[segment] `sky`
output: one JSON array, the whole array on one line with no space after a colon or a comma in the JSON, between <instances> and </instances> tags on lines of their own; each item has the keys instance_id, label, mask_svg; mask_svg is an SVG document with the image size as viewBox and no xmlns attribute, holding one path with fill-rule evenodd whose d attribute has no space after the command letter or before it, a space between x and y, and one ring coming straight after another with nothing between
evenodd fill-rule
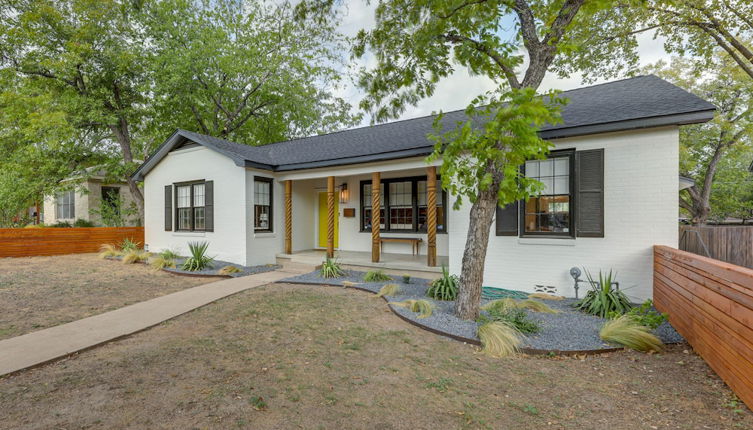
<instances>
[{"instance_id":1,"label":"sky","mask_svg":"<svg viewBox=\"0 0 753 430\"><path fill-rule=\"evenodd\" d=\"M493 82L487 78L479 76L470 76L464 68L458 67L454 74L440 81L433 96L423 100L416 106L409 106L399 119L406 119L429 115L440 110L446 112L465 108L474 97L487 91L493 89ZM363 0L345 0L346 13L340 26L341 33L349 37L355 36L358 31L363 28L370 29L374 24L374 4L369 5ZM664 50L662 39L654 40L652 34L644 34L639 36L639 46L638 50L642 66L654 63L661 59L670 57ZM540 90L545 91L550 89L567 90L589 85L582 83L580 75L573 75L567 79L561 79L549 73L542 83ZM363 92L352 83L348 83L339 91L339 95L356 107L363 97ZM367 55L363 60L357 60L351 63L351 67L370 66L369 62L374 60ZM365 117L360 125L368 125L372 118ZM606 82L608 80L597 80L594 84Z\"/></svg>"}]
</instances>

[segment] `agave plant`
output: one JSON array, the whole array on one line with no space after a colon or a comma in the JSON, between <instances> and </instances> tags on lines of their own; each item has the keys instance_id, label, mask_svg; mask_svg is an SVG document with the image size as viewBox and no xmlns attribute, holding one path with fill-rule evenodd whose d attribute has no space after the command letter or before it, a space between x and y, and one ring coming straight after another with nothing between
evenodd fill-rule
<instances>
[{"instance_id":1,"label":"agave plant","mask_svg":"<svg viewBox=\"0 0 753 430\"><path fill-rule=\"evenodd\" d=\"M624 315L616 319L606 322L600 330L600 338L607 342L619 344L635 350L647 352L652 351L660 352L662 349L662 342L655 335L651 333L650 328L642 325L633 317L629 315Z\"/></svg>"},{"instance_id":2,"label":"agave plant","mask_svg":"<svg viewBox=\"0 0 753 430\"><path fill-rule=\"evenodd\" d=\"M589 314L596 315L605 318L611 314L616 314L620 315L624 314L631 309L632 305L626 295L614 286L615 275L611 270L607 273L599 272L599 277L597 282L586 269L585 270L586 275L591 288L583 299L575 303L573 306L580 310Z\"/></svg>"},{"instance_id":3,"label":"agave plant","mask_svg":"<svg viewBox=\"0 0 753 430\"><path fill-rule=\"evenodd\" d=\"M212 266L213 258L206 255L209 244L209 242L204 241L202 242L189 242L188 245L191 256L187 258L182 267L183 270L192 271L199 271Z\"/></svg>"},{"instance_id":4,"label":"agave plant","mask_svg":"<svg viewBox=\"0 0 753 430\"><path fill-rule=\"evenodd\" d=\"M389 304L406 308L413 312L419 313L418 319L426 318L432 315L434 305L430 302L426 300L420 300L410 299L400 302L390 302Z\"/></svg>"},{"instance_id":5,"label":"agave plant","mask_svg":"<svg viewBox=\"0 0 753 430\"><path fill-rule=\"evenodd\" d=\"M511 355L517 351L521 341L521 336L519 331L514 327L507 323L499 321L494 321L480 325L477 332L480 340L483 346L483 351L489 355L497 357L503 357Z\"/></svg>"},{"instance_id":6,"label":"agave plant","mask_svg":"<svg viewBox=\"0 0 753 430\"><path fill-rule=\"evenodd\" d=\"M140 247L140 243L133 240L129 238L125 238L118 245L121 250L126 253L130 251L139 249Z\"/></svg>"},{"instance_id":7,"label":"agave plant","mask_svg":"<svg viewBox=\"0 0 753 430\"><path fill-rule=\"evenodd\" d=\"M320 270L320 274L322 278L336 278L340 277L344 275L344 271L342 269L340 264L334 259L327 257L323 263Z\"/></svg>"},{"instance_id":8,"label":"agave plant","mask_svg":"<svg viewBox=\"0 0 753 430\"><path fill-rule=\"evenodd\" d=\"M364 282L383 282L392 280L392 278L386 274L381 270L369 270L364 276Z\"/></svg>"},{"instance_id":9,"label":"agave plant","mask_svg":"<svg viewBox=\"0 0 753 430\"><path fill-rule=\"evenodd\" d=\"M444 266L442 266L442 276L432 282L430 287L427 291L427 296L428 296L437 300L451 301L456 299L458 290L459 278L455 275L450 275L448 269Z\"/></svg>"}]
</instances>

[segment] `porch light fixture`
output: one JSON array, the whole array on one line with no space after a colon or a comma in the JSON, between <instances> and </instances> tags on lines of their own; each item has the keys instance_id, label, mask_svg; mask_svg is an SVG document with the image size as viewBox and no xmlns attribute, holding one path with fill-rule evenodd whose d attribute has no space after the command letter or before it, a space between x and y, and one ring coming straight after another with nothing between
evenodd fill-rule
<instances>
[{"instance_id":1,"label":"porch light fixture","mask_svg":"<svg viewBox=\"0 0 753 430\"><path fill-rule=\"evenodd\" d=\"M349 192L347 187L347 183L343 183L340 187L340 203L343 204L347 204L349 200Z\"/></svg>"}]
</instances>

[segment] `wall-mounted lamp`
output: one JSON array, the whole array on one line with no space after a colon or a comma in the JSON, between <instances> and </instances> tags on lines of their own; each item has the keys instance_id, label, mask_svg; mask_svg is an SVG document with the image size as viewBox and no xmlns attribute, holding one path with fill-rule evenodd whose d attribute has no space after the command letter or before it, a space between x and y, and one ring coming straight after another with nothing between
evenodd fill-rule
<instances>
[{"instance_id":1,"label":"wall-mounted lamp","mask_svg":"<svg viewBox=\"0 0 753 430\"><path fill-rule=\"evenodd\" d=\"M347 204L349 200L349 192L347 187L347 183L343 183L340 187L340 203L343 204Z\"/></svg>"}]
</instances>

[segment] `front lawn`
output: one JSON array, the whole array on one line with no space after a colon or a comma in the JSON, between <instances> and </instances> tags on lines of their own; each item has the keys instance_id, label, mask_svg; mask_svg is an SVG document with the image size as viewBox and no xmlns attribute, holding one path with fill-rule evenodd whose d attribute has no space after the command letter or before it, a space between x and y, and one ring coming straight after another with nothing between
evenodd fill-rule
<instances>
[{"instance_id":1,"label":"front lawn","mask_svg":"<svg viewBox=\"0 0 753 430\"><path fill-rule=\"evenodd\" d=\"M132 336L55 363L0 380L0 413L7 428L127 428L380 429L479 428L500 429L583 428L588 429L753 428L753 418L698 356L680 346L670 346L662 355L625 352L578 358L522 356L497 360L478 352L478 348L426 332L397 318L378 297L351 289L285 284L274 284L243 292Z\"/></svg>"},{"instance_id":2,"label":"front lawn","mask_svg":"<svg viewBox=\"0 0 753 430\"><path fill-rule=\"evenodd\" d=\"M0 339L8 338L87 317L212 281L207 279L186 277L151 271L148 266L141 264L124 264L120 262L99 259L95 253L57 256L0 259Z\"/></svg>"}]
</instances>

